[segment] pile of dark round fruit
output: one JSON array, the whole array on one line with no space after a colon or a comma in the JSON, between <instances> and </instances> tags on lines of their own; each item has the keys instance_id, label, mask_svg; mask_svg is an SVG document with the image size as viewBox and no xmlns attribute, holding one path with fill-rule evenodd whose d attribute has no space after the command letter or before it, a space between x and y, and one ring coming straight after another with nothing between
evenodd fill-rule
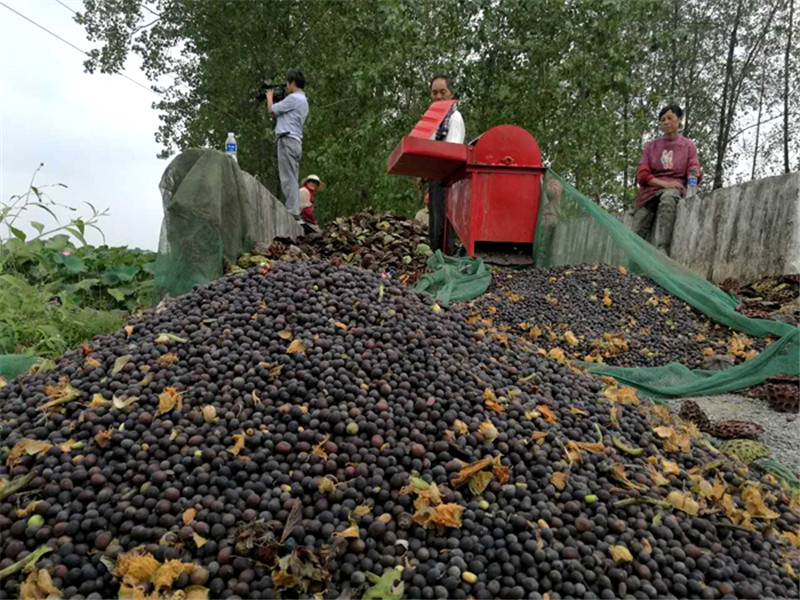
<instances>
[{"instance_id":1,"label":"pile of dark round fruit","mask_svg":"<svg viewBox=\"0 0 800 600\"><path fill-rule=\"evenodd\" d=\"M521 270L502 270L494 275L492 293L484 295L466 310L474 315L471 321L481 327L490 322L496 327L501 325L546 349L559 348L571 358L620 366L658 366L677 361L691 368L715 369L714 357L719 356L734 363L756 355L765 343L760 339L752 339L711 322L706 317L646 278L630 273L625 268L606 265L578 265Z\"/></svg>"},{"instance_id":2,"label":"pile of dark round fruit","mask_svg":"<svg viewBox=\"0 0 800 600\"><path fill-rule=\"evenodd\" d=\"M575 372L571 367L476 332L460 314L364 270L291 260L231 276L174 300L162 311L62 357L52 370L16 379L0 391L0 598L58 595L71 598L271 598L275 597L428 598L662 597L735 598L787 597L796 594L798 505L773 477L754 478L746 466L716 453L693 428L656 406L641 404L631 389Z\"/></svg>"},{"instance_id":3,"label":"pile of dark round fruit","mask_svg":"<svg viewBox=\"0 0 800 600\"><path fill-rule=\"evenodd\" d=\"M360 267L381 273L390 273L402 283L409 285L415 283L426 270L427 260L431 253L425 227L414 220L387 212L368 210L355 214L338 218L326 224L320 233L312 233L295 242L288 240L278 240L268 247L255 249L255 254L271 259L310 258L332 259L337 262Z\"/></svg>"}]
</instances>

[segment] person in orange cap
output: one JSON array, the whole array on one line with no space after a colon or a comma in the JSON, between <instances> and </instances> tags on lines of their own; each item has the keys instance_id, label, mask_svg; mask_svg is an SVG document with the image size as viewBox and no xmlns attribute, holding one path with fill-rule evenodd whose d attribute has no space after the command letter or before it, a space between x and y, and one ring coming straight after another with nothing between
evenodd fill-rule
<instances>
[{"instance_id":1,"label":"person in orange cap","mask_svg":"<svg viewBox=\"0 0 800 600\"><path fill-rule=\"evenodd\" d=\"M325 185L317 175L312 174L307 176L302 180L299 192L299 196L301 213L301 217L304 222L317 227L319 226L314 214L315 193L325 189Z\"/></svg>"}]
</instances>

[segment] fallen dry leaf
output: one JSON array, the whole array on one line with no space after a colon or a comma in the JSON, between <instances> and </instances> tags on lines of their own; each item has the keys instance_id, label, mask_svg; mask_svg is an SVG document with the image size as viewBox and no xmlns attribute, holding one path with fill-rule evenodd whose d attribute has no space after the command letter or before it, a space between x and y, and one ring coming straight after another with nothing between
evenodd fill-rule
<instances>
[{"instance_id":1,"label":"fallen dry leaf","mask_svg":"<svg viewBox=\"0 0 800 600\"><path fill-rule=\"evenodd\" d=\"M665 473L678 476L680 475L680 467L674 462L669 461L663 458L662 457L661 462L662 468Z\"/></svg>"},{"instance_id":2,"label":"fallen dry leaf","mask_svg":"<svg viewBox=\"0 0 800 600\"><path fill-rule=\"evenodd\" d=\"M24 583L20 586L19 593L20 600L56 600L62 598L62 592L55 586L49 573L46 569L39 569L31 572Z\"/></svg>"},{"instance_id":3,"label":"fallen dry leaf","mask_svg":"<svg viewBox=\"0 0 800 600\"><path fill-rule=\"evenodd\" d=\"M451 481L451 485L456 488L468 482L473 475L481 471L495 462L493 457L488 456L480 460L463 466L462 466L459 472Z\"/></svg>"},{"instance_id":4,"label":"fallen dry leaf","mask_svg":"<svg viewBox=\"0 0 800 600\"><path fill-rule=\"evenodd\" d=\"M780 514L770 509L765 503L761 495L758 484L750 484L745 487L741 493L741 497L745 503L745 509L753 517L768 519L772 520L780 517Z\"/></svg>"},{"instance_id":5,"label":"fallen dry leaf","mask_svg":"<svg viewBox=\"0 0 800 600\"><path fill-rule=\"evenodd\" d=\"M572 414L584 416L589 416L587 415L591 414L586 411L576 408L578 407L571 406L569 412Z\"/></svg>"},{"instance_id":6,"label":"fallen dry leaf","mask_svg":"<svg viewBox=\"0 0 800 600\"><path fill-rule=\"evenodd\" d=\"M619 386L615 385L605 389L603 392L604 396L611 402L623 405L639 405L639 400L634 388L627 386Z\"/></svg>"},{"instance_id":7,"label":"fallen dry leaf","mask_svg":"<svg viewBox=\"0 0 800 600\"><path fill-rule=\"evenodd\" d=\"M306 347L303 341L299 339L294 339L290 344L286 352L296 354L306 354Z\"/></svg>"},{"instance_id":8,"label":"fallen dry leaf","mask_svg":"<svg viewBox=\"0 0 800 600\"><path fill-rule=\"evenodd\" d=\"M482 471L473 474L469 479L468 484L471 493L476 496L481 495L489 484L494 476L493 473L486 471Z\"/></svg>"},{"instance_id":9,"label":"fallen dry leaf","mask_svg":"<svg viewBox=\"0 0 800 600\"><path fill-rule=\"evenodd\" d=\"M550 481L559 491L563 490L566 486L569 475L564 472L555 472L551 478Z\"/></svg>"},{"instance_id":10,"label":"fallen dry leaf","mask_svg":"<svg viewBox=\"0 0 800 600\"><path fill-rule=\"evenodd\" d=\"M233 447L229 448L229 452L235 456L239 456L238 455L244 447L245 443L245 434L242 432L231 435L235 442Z\"/></svg>"},{"instance_id":11,"label":"fallen dry leaf","mask_svg":"<svg viewBox=\"0 0 800 600\"><path fill-rule=\"evenodd\" d=\"M352 512L353 516L362 517L368 514L372 510L370 506L366 504L360 504L353 509Z\"/></svg>"},{"instance_id":12,"label":"fallen dry leaf","mask_svg":"<svg viewBox=\"0 0 800 600\"><path fill-rule=\"evenodd\" d=\"M334 327L342 330L346 330L349 328L348 327L345 323L339 322L335 322L334 325Z\"/></svg>"},{"instance_id":13,"label":"fallen dry leaf","mask_svg":"<svg viewBox=\"0 0 800 600\"><path fill-rule=\"evenodd\" d=\"M608 307L612 305L612 301L610 295L610 290L606 289L604 291L604 296L602 300L603 306L604 304L607 308Z\"/></svg>"},{"instance_id":14,"label":"fallen dry leaf","mask_svg":"<svg viewBox=\"0 0 800 600\"><path fill-rule=\"evenodd\" d=\"M217 421L217 417L216 408L212 405L205 405L201 410L203 418L206 423L213 423Z\"/></svg>"},{"instance_id":15,"label":"fallen dry leaf","mask_svg":"<svg viewBox=\"0 0 800 600\"><path fill-rule=\"evenodd\" d=\"M198 511L194 508L189 508L184 511L182 517L183 522L185 526L188 526L194 519Z\"/></svg>"},{"instance_id":16,"label":"fallen dry leaf","mask_svg":"<svg viewBox=\"0 0 800 600\"><path fill-rule=\"evenodd\" d=\"M103 448L112 440L113 436L113 431L109 430L98 432L94 437L95 440L100 447Z\"/></svg>"},{"instance_id":17,"label":"fallen dry leaf","mask_svg":"<svg viewBox=\"0 0 800 600\"><path fill-rule=\"evenodd\" d=\"M198 549L203 547L206 544L208 540L196 533L193 533L193 540L195 544Z\"/></svg>"},{"instance_id":18,"label":"fallen dry leaf","mask_svg":"<svg viewBox=\"0 0 800 600\"><path fill-rule=\"evenodd\" d=\"M487 420L481 423L479 427L478 432L483 437L486 442L490 443L494 441L500 433L498 431L492 422Z\"/></svg>"},{"instance_id":19,"label":"fallen dry leaf","mask_svg":"<svg viewBox=\"0 0 800 600\"><path fill-rule=\"evenodd\" d=\"M651 555L652 551L652 547L650 543L646 538L642 538L641 542L640 542L645 552L646 552Z\"/></svg>"},{"instance_id":20,"label":"fallen dry leaf","mask_svg":"<svg viewBox=\"0 0 800 600\"><path fill-rule=\"evenodd\" d=\"M8 455L6 462L8 467L12 467L16 466L24 455L34 456L38 454L44 454L53 446L46 442L27 439L23 439L16 443L12 448Z\"/></svg>"},{"instance_id":21,"label":"fallen dry leaf","mask_svg":"<svg viewBox=\"0 0 800 600\"><path fill-rule=\"evenodd\" d=\"M540 404L535 407L542 415L543 419L548 423L556 423L557 417L553 411L545 404Z\"/></svg>"},{"instance_id":22,"label":"fallen dry leaf","mask_svg":"<svg viewBox=\"0 0 800 600\"><path fill-rule=\"evenodd\" d=\"M492 470L493 474L497 477L498 481L501 485L505 485L507 483L509 474L509 467L499 464L494 466Z\"/></svg>"},{"instance_id":23,"label":"fallen dry leaf","mask_svg":"<svg viewBox=\"0 0 800 600\"><path fill-rule=\"evenodd\" d=\"M287 341L292 339L293 337L293 333L289 330L283 330L278 333L278 336L282 339Z\"/></svg>"},{"instance_id":24,"label":"fallen dry leaf","mask_svg":"<svg viewBox=\"0 0 800 600\"><path fill-rule=\"evenodd\" d=\"M453 423L454 428L459 434L463 435L467 435L469 432L468 426L462 421L457 419Z\"/></svg>"},{"instance_id":25,"label":"fallen dry leaf","mask_svg":"<svg viewBox=\"0 0 800 600\"><path fill-rule=\"evenodd\" d=\"M677 509L682 511L691 516L696 516L699 512L700 507L698 502L692 498L691 494L674 490L666 496L666 502L667 502Z\"/></svg>"},{"instance_id":26,"label":"fallen dry leaf","mask_svg":"<svg viewBox=\"0 0 800 600\"><path fill-rule=\"evenodd\" d=\"M164 414L176 409L181 410L183 406L182 394L174 387L169 386L160 394L158 396L159 403L157 413L159 415Z\"/></svg>"},{"instance_id":27,"label":"fallen dry leaf","mask_svg":"<svg viewBox=\"0 0 800 600\"><path fill-rule=\"evenodd\" d=\"M609 547L609 552L614 560L618 563L629 562L633 562L633 557L630 551L627 547L620 545L613 545Z\"/></svg>"},{"instance_id":28,"label":"fallen dry leaf","mask_svg":"<svg viewBox=\"0 0 800 600\"><path fill-rule=\"evenodd\" d=\"M569 331L564 333L563 338L569 345L574 347L578 345L580 341L576 337L573 332Z\"/></svg>"},{"instance_id":29,"label":"fallen dry leaf","mask_svg":"<svg viewBox=\"0 0 800 600\"><path fill-rule=\"evenodd\" d=\"M440 528L444 528L448 527L455 528L460 528L462 524L461 516L466 507L453 503L437 505L433 510L433 513L430 517L430 522Z\"/></svg>"}]
</instances>

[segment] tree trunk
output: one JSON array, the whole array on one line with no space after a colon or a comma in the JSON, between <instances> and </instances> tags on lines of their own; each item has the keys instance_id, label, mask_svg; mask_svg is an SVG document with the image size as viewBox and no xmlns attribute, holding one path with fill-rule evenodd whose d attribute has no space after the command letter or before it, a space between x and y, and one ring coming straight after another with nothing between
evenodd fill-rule
<instances>
[{"instance_id":1,"label":"tree trunk","mask_svg":"<svg viewBox=\"0 0 800 600\"><path fill-rule=\"evenodd\" d=\"M784 168L785 173L790 173L789 154L789 114L790 110L789 101L789 79L790 59L793 29L794 0L789 0L789 16L788 31L784 62L784 109L783 138Z\"/></svg>"},{"instance_id":2,"label":"tree trunk","mask_svg":"<svg viewBox=\"0 0 800 600\"><path fill-rule=\"evenodd\" d=\"M630 158L629 147L628 129L629 111L629 94L625 93L624 97L623 114L623 153L625 164L623 178L623 202L627 207L629 179Z\"/></svg>"},{"instance_id":3,"label":"tree trunk","mask_svg":"<svg viewBox=\"0 0 800 600\"><path fill-rule=\"evenodd\" d=\"M678 0L673 0L673 5L671 29L670 37L671 51L670 82L669 97L670 101L674 101L676 88L678 65L678 53L676 35L676 31L679 25L679 14Z\"/></svg>"},{"instance_id":4,"label":"tree trunk","mask_svg":"<svg viewBox=\"0 0 800 600\"><path fill-rule=\"evenodd\" d=\"M683 135L688 138L690 135L690 125L691 109L696 73L696 68L698 60L699 27L694 18L694 9L692 9L692 13L690 20L694 27L692 38L692 48L691 57L689 61L690 66L688 76L686 83L686 97L684 109L684 116Z\"/></svg>"},{"instance_id":5,"label":"tree trunk","mask_svg":"<svg viewBox=\"0 0 800 600\"><path fill-rule=\"evenodd\" d=\"M753 153L753 157L751 175L751 180L755 179L756 168L759 149L760 133L760 127L762 115L763 100L765 81L765 73L764 71L765 67L762 67L762 73L759 93L758 112L755 139L755 144Z\"/></svg>"},{"instance_id":6,"label":"tree trunk","mask_svg":"<svg viewBox=\"0 0 800 600\"><path fill-rule=\"evenodd\" d=\"M738 41L737 37L743 4L743 0L739 0L730 37L726 62L724 83L723 87L720 114L719 127L716 146L716 158L713 185L713 189L718 189L722 187L723 183L724 156L727 148L726 132L729 115L730 95L732 91L735 52Z\"/></svg>"}]
</instances>

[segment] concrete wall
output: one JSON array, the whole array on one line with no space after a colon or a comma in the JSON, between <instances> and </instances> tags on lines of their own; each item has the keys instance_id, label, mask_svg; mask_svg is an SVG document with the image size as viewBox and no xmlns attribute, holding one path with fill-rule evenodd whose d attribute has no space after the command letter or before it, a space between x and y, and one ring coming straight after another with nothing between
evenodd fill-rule
<instances>
[{"instance_id":1,"label":"concrete wall","mask_svg":"<svg viewBox=\"0 0 800 600\"><path fill-rule=\"evenodd\" d=\"M707 193L680 203L670 253L673 258L706 278L719 283L728 278L750 281L773 275L800 273L800 171L785 175L757 180Z\"/></svg>"},{"instance_id":2,"label":"concrete wall","mask_svg":"<svg viewBox=\"0 0 800 600\"><path fill-rule=\"evenodd\" d=\"M243 190L240 191L245 203L245 211L248 216L246 222L248 237L258 243L269 245L276 237L297 239L303 232L302 226L298 224L278 199L265 187L249 173L241 171L242 175Z\"/></svg>"},{"instance_id":3,"label":"concrete wall","mask_svg":"<svg viewBox=\"0 0 800 600\"><path fill-rule=\"evenodd\" d=\"M774 275L800 273L800 171L795 173L758 180L702 194L680 203L670 253L672 258L704 277L717 283L732 278L747 282ZM627 265L626 256L618 251L604 229L590 218L559 222L553 234L552 264L570 264L600 262ZM630 227L631 217L626 214L622 221Z\"/></svg>"}]
</instances>

